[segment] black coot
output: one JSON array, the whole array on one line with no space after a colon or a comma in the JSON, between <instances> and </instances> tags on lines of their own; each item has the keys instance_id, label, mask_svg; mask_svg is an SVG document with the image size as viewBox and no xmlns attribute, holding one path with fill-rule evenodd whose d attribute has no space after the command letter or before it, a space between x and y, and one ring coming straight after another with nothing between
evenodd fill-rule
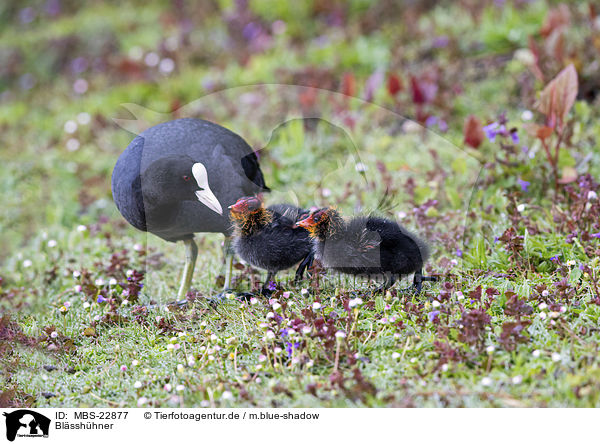
<instances>
[{"instance_id":1,"label":"black coot","mask_svg":"<svg viewBox=\"0 0 600 444\"><path fill-rule=\"evenodd\" d=\"M308 231L303 228L295 226L296 222L309 215L309 211L287 204L276 204L265 208L261 200L255 197L247 197L239 200L230 207L231 217L235 227L233 243L236 253L247 262L256 267L267 270L268 275L263 288L263 293L267 293L269 283L277 272L301 263L296 272L296 281L301 279L306 268L312 261L312 244Z\"/></svg>"},{"instance_id":2,"label":"black coot","mask_svg":"<svg viewBox=\"0 0 600 444\"><path fill-rule=\"evenodd\" d=\"M225 288L229 287L232 257L229 251L229 245L232 228L226 209L241 197L268 191L255 154L250 146L238 135L216 124L198 119L186 118L166 122L147 129L135 138L117 160L112 176L112 194L117 207L125 219L136 228L152 233L169 242L183 241L186 249L186 261L178 296L184 298L190 285L197 255L197 247L193 239L194 232L219 232L225 234L227 262Z\"/></svg>"},{"instance_id":3,"label":"black coot","mask_svg":"<svg viewBox=\"0 0 600 444\"><path fill-rule=\"evenodd\" d=\"M429 248L425 242L392 220L371 216L359 216L346 221L333 208L324 208L315 211L296 224L307 229L313 239L314 257L322 263L325 268L352 275L385 275L385 283L375 291L382 291L392 286L398 276L414 273L414 287L418 293L421 289L423 280L434 280L434 278L422 276L422 267L429 255Z\"/></svg>"}]
</instances>

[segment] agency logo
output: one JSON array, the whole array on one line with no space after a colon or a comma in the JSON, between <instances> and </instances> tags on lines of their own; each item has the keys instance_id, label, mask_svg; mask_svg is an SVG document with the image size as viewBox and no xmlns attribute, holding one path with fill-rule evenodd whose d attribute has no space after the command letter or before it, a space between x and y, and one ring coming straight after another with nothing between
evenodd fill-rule
<instances>
[{"instance_id":1,"label":"agency logo","mask_svg":"<svg viewBox=\"0 0 600 444\"><path fill-rule=\"evenodd\" d=\"M48 437L51 420L45 416L32 410L21 409L10 413L2 413L6 418L6 436L9 441L14 441L16 437Z\"/></svg>"}]
</instances>

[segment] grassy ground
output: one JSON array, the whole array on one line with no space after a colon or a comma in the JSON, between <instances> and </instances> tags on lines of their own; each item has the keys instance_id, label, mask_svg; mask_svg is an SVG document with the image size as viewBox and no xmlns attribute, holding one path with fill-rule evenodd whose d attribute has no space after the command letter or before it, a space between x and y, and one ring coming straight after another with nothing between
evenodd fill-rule
<instances>
[{"instance_id":1,"label":"grassy ground","mask_svg":"<svg viewBox=\"0 0 600 444\"><path fill-rule=\"evenodd\" d=\"M0 406L437 406L600 406L599 332L600 212L598 177L598 79L594 65L600 46L597 11L578 1L563 7L543 2L452 2L398 9L390 2L274 2L263 0L244 5L220 0L180 9L163 0L141 5L95 2L86 7L60 2L59 10L39 1L30 8L0 5L0 121L2 210L0 217ZM261 151L261 164L271 192L266 202L288 201L306 206L336 205L347 215L374 210L396 219L429 240L433 252L426 271L441 278L417 296L405 289L408 279L380 297L371 294L376 284L319 273L295 287L283 273L274 297L209 304L223 283L222 236L198 234L200 254L187 307L173 305L184 249L134 230L119 216L110 196L110 174L117 157L138 131L159 121L184 116L203 117L233 129ZM547 139L530 126L549 122L534 106L546 84L571 62L578 72L578 101ZM256 289L264 275L238 262L234 281L239 290ZM508 129L494 136L480 127L496 121ZM546 145L559 147L557 158L546 155ZM477 131L467 129L469 116L475 116Z\"/></svg>"}]
</instances>

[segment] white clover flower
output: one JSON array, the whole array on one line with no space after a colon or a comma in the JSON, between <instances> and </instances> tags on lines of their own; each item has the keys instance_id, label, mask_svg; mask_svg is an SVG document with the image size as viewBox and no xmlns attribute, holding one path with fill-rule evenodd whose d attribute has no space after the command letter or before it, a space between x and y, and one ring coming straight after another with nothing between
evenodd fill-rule
<instances>
[{"instance_id":1,"label":"white clover flower","mask_svg":"<svg viewBox=\"0 0 600 444\"><path fill-rule=\"evenodd\" d=\"M407 213L403 211L399 211L397 214L397 218L399 219L403 219L407 217Z\"/></svg>"},{"instance_id":2,"label":"white clover flower","mask_svg":"<svg viewBox=\"0 0 600 444\"><path fill-rule=\"evenodd\" d=\"M166 345L168 346L166 347L168 351L170 351L174 350L174 345L170 343Z\"/></svg>"},{"instance_id":3,"label":"white clover flower","mask_svg":"<svg viewBox=\"0 0 600 444\"><path fill-rule=\"evenodd\" d=\"M175 66L175 62L170 58L165 58L160 61L159 65L159 69L161 73L165 74L169 74L170 73L174 70Z\"/></svg>"},{"instance_id":4,"label":"white clover flower","mask_svg":"<svg viewBox=\"0 0 600 444\"><path fill-rule=\"evenodd\" d=\"M68 120L64 125L64 131L69 134L72 134L77 130L78 126L76 122L72 120Z\"/></svg>"},{"instance_id":5,"label":"white clover flower","mask_svg":"<svg viewBox=\"0 0 600 444\"><path fill-rule=\"evenodd\" d=\"M490 386L492 383L492 379L489 377L484 377L483 379L482 377L481 384L484 386Z\"/></svg>"},{"instance_id":6,"label":"white clover flower","mask_svg":"<svg viewBox=\"0 0 600 444\"><path fill-rule=\"evenodd\" d=\"M440 306L441 305L439 301L435 300L432 303L432 307L436 308Z\"/></svg>"},{"instance_id":7,"label":"white clover flower","mask_svg":"<svg viewBox=\"0 0 600 444\"><path fill-rule=\"evenodd\" d=\"M266 338L269 339L274 339L276 336L274 332L270 330L266 332Z\"/></svg>"},{"instance_id":8,"label":"white clover flower","mask_svg":"<svg viewBox=\"0 0 600 444\"><path fill-rule=\"evenodd\" d=\"M534 350L532 353L533 357L537 358L541 355L541 351L539 350Z\"/></svg>"},{"instance_id":9,"label":"white clover flower","mask_svg":"<svg viewBox=\"0 0 600 444\"><path fill-rule=\"evenodd\" d=\"M146 404L148 401L149 400L145 397L140 397L137 402L138 407L139 406L142 406Z\"/></svg>"},{"instance_id":10,"label":"white clover flower","mask_svg":"<svg viewBox=\"0 0 600 444\"><path fill-rule=\"evenodd\" d=\"M233 398L233 394L229 391L224 391L221 396L221 399L224 400L232 400Z\"/></svg>"},{"instance_id":11,"label":"white clover flower","mask_svg":"<svg viewBox=\"0 0 600 444\"><path fill-rule=\"evenodd\" d=\"M253 296L250 300L250 304L252 305L256 305L258 303L258 299L254 297Z\"/></svg>"},{"instance_id":12,"label":"white clover flower","mask_svg":"<svg viewBox=\"0 0 600 444\"><path fill-rule=\"evenodd\" d=\"M291 292L290 291L287 291L283 292L282 296L287 299L288 298L291 296Z\"/></svg>"},{"instance_id":13,"label":"white clover flower","mask_svg":"<svg viewBox=\"0 0 600 444\"><path fill-rule=\"evenodd\" d=\"M66 149L71 152L77 151L80 147L80 141L76 138L69 138L66 143Z\"/></svg>"},{"instance_id":14,"label":"white clover flower","mask_svg":"<svg viewBox=\"0 0 600 444\"><path fill-rule=\"evenodd\" d=\"M101 318L100 315L95 315L94 318L94 320L99 321L100 321Z\"/></svg>"},{"instance_id":15,"label":"white clover flower","mask_svg":"<svg viewBox=\"0 0 600 444\"><path fill-rule=\"evenodd\" d=\"M272 306L273 310L278 311L280 308L281 310L281 304L277 303L274 303Z\"/></svg>"},{"instance_id":16,"label":"white clover flower","mask_svg":"<svg viewBox=\"0 0 600 444\"><path fill-rule=\"evenodd\" d=\"M120 370L122 372L128 371L127 370L127 366L125 365L121 365Z\"/></svg>"},{"instance_id":17,"label":"white clover flower","mask_svg":"<svg viewBox=\"0 0 600 444\"><path fill-rule=\"evenodd\" d=\"M75 285L77 286L73 286L75 287L73 288L75 292L81 292L82 290L82 286L80 285Z\"/></svg>"},{"instance_id":18,"label":"white clover flower","mask_svg":"<svg viewBox=\"0 0 600 444\"><path fill-rule=\"evenodd\" d=\"M417 358L415 357L414 357L410 359L410 363L414 363L417 362Z\"/></svg>"},{"instance_id":19,"label":"white clover flower","mask_svg":"<svg viewBox=\"0 0 600 444\"><path fill-rule=\"evenodd\" d=\"M335 337L339 339L342 339L346 337L346 333L342 331L338 331L335 333Z\"/></svg>"},{"instance_id":20,"label":"white clover flower","mask_svg":"<svg viewBox=\"0 0 600 444\"><path fill-rule=\"evenodd\" d=\"M133 275L134 271L132 269L128 269L126 272L126 276L129 277Z\"/></svg>"},{"instance_id":21,"label":"white clover flower","mask_svg":"<svg viewBox=\"0 0 600 444\"><path fill-rule=\"evenodd\" d=\"M200 406L203 407L208 407L210 406L210 402L207 400L203 400L200 402Z\"/></svg>"},{"instance_id":22,"label":"white clover flower","mask_svg":"<svg viewBox=\"0 0 600 444\"><path fill-rule=\"evenodd\" d=\"M490 345L486 347L487 354L488 353L493 353L495 351L495 347L494 345Z\"/></svg>"},{"instance_id":23,"label":"white clover flower","mask_svg":"<svg viewBox=\"0 0 600 444\"><path fill-rule=\"evenodd\" d=\"M82 112L78 114L76 118L77 122L82 125L86 125L90 123L91 119L91 115L86 112Z\"/></svg>"},{"instance_id":24,"label":"white clover flower","mask_svg":"<svg viewBox=\"0 0 600 444\"><path fill-rule=\"evenodd\" d=\"M114 278L110 278L109 282L107 283L112 286L113 286L117 284L117 280Z\"/></svg>"},{"instance_id":25,"label":"white clover flower","mask_svg":"<svg viewBox=\"0 0 600 444\"><path fill-rule=\"evenodd\" d=\"M464 298L464 296L462 292L461 291L457 291L456 293L458 301L459 300L465 299Z\"/></svg>"},{"instance_id":26,"label":"white clover flower","mask_svg":"<svg viewBox=\"0 0 600 444\"><path fill-rule=\"evenodd\" d=\"M547 316L545 312L543 312L539 313L540 320L541 319L543 320L546 319Z\"/></svg>"},{"instance_id":27,"label":"white clover flower","mask_svg":"<svg viewBox=\"0 0 600 444\"><path fill-rule=\"evenodd\" d=\"M552 352L551 358L553 362L557 362L561 360L561 355L559 353L555 352L553 354Z\"/></svg>"},{"instance_id":28,"label":"white clover flower","mask_svg":"<svg viewBox=\"0 0 600 444\"><path fill-rule=\"evenodd\" d=\"M596 192L594 191L589 191L587 195L587 199L590 200L597 200L598 198L598 196Z\"/></svg>"},{"instance_id":29,"label":"white clover flower","mask_svg":"<svg viewBox=\"0 0 600 444\"><path fill-rule=\"evenodd\" d=\"M266 316L267 319L271 319L275 317L273 316L275 316L273 312L268 312Z\"/></svg>"},{"instance_id":30,"label":"white clover flower","mask_svg":"<svg viewBox=\"0 0 600 444\"><path fill-rule=\"evenodd\" d=\"M138 389L142 387L142 382L140 381L136 381L134 384L134 388Z\"/></svg>"},{"instance_id":31,"label":"white clover flower","mask_svg":"<svg viewBox=\"0 0 600 444\"><path fill-rule=\"evenodd\" d=\"M52 331L54 332L51 332L50 337L54 339L58 337L58 333L56 331Z\"/></svg>"},{"instance_id":32,"label":"white clover flower","mask_svg":"<svg viewBox=\"0 0 600 444\"><path fill-rule=\"evenodd\" d=\"M526 206L525 204L519 204L517 207L517 211L519 212L523 212L525 210Z\"/></svg>"},{"instance_id":33,"label":"white clover flower","mask_svg":"<svg viewBox=\"0 0 600 444\"><path fill-rule=\"evenodd\" d=\"M353 307L359 306L363 304L363 300L361 298L357 297L358 298L351 299L348 304L350 308L355 308Z\"/></svg>"},{"instance_id":34,"label":"white clover flower","mask_svg":"<svg viewBox=\"0 0 600 444\"><path fill-rule=\"evenodd\" d=\"M78 278L82 275L81 274L79 271L75 270L74 272L73 270L72 276L73 274L73 278Z\"/></svg>"},{"instance_id":35,"label":"white clover flower","mask_svg":"<svg viewBox=\"0 0 600 444\"><path fill-rule=\"evenodd\" d=\"M524 121L529 121L533 118L533 114L532 111L528 110L524 110L521 115L521 119Z\"/></svg>"},{"instance_id":36,"label":"white clover flower","mask_svg":"<svg viewBox=\"0 0 600 444\"><path fill-rule=\"evenodd\" d=\"M258 360L259 362L263 362L267 360L267 357L266 356L261 354L260 356L259 354Z\"/></svg>"},{"instance_id":37,"label":"white clover flower","mask_svg":"<svg viewBox=\"0 0 600 444\"><path fill-rule=\"evenodd\" d=\"M446 363L441 366L441 371L444 372L448 371L449 367L450 366Z\"/></svg>"},{"instance_id":38,"label":"white clover flower","mask_svg":"<svg viewBox=\"0 0 600 444\"><path fill-rule=\"evenodd\" d=\"M50 248L53 248L57 246L57 241L53 239L52 239L47 242L47 246Z\"/></svg>"},{"instance_id":39,"label":"white clover flower","mask_svg":"<svg viewBox=\"0 0 600 444\"><path fill-rule=\"evenodd\" d=\"M73 91L78 94L82 94L86 92L88 89L88 83L85 79L81 78L77 78L73 84Z\"/></svg>"},{"instance_id":40,"label":"white clover flower","mask_svg":"<svg viewBox=\"0 0 600 444\"><path fill-rule=\"evenodd\" d=\"M80 232L85 232L87 229L88 228L84 225L78 225L77 227L77 231Z\"/></svg>"},{"instance_id":41,"label":"white clover flower","mask_svg":"<svg viewBox=\"0 0 600 444\"><path fill-rule=\"evenodd\" d=\"M567 309L566 308L565 306L561 306L559 310L561 313L565 313Z\"/></svg>"},{"instance_id":42,"label":"white clover flower","mask_svg":"<svg viewBox=\"0 0 600 444\"><path fill-rule=\"evenodd\" d=\"M283 350L279 347L275 347L274 349L274 353L277 355L281 354Z\"/></svg>"},{"instance_id":43,"label":"white clover flower","mask_svg":"<svg viewBox=\"0 0 600 444\"><path fill-rule=\"evenodd\" d=\"M182 364L178 364L177 367L177 371L180 373L184 372L184 366Z\"/></svg>"},{"instance_id":44,"label":"white clover flower","mask_svg":"<svg viewBox=\"0 0 600 444\"><path fill-rule=\"evenodd\" d=\"M147 66L152 67L157 66L160 60L160 59L159 55L154 52L148 52L144 58L144 61Z\"/></svg>"},{"instance_id":45,"label":"white clover flower","mask_svg":"<svg viewBox=\"0 0 600 444\"><path fill-rule=\"evenodd\" d=\"M84 302L83 304L83 308L85 309L89 309L91 305L89 302Z\"/></svg>"},{"instance_id":46,"label":"white clover flower","mask_svg":"<svg viewBox=\"0 0 600 444\"><path fill-rule=\"evenodd\" d=\"M517 375L512 378L512 383L515 385L517 385L521 383L523 379L524 378L520 375Z\"/></svg>"},{"instance_id":47,"label":"white clover flower","mask_svg":"<svg viewBox=\"0 0 600 444\"><path fill-rule=\"evenodd\" d=\"M401 356L401 354L397 352L393 352L391 356L393 360L399 359Z\"/></svg>"},{"instance_id":48,"label":"white clover flower","mask_svg":"<svg viewBox=\"0 0 600 444\"><path fill-rule=\"evenodd\" d=\"M172 385L168 383L164 385L163 389L168 392L170 392L172 389Z\"/></svg>"},{"instance_id":49,"label":"white clover flower","mask_svg":"<svg viewBox=\"0 0 600 444\"><path fill-rule=\"evenodd\" d=\"M105 283L104 279L100 278L99 278L95 280L95 285L98 286L103 286Z\"/></svg>"},{"instance_id":50,"label":"white clover flower","mask_svg":"<svg viewBox=\"0 0 600 444\"><path fill-rule=\"evenodd\" d=\"M548 307L546 303L544 302L543 302L539 304L538 307L540 310L544 310Z\"/></svg>"},{"instance_id":51,"label":"white clover flower","mask_svg":"<svg viewBox=\"0 0 600 444\"><path fill-rule=\"evenodd\" d=\"M303 288L300 292L302 296L304 296L308 294L310 292L307 289Z\"/></svg>"},{"instance_id":52,"label":"white clover flower","mask_svg":"<svg viewBox=\"0 0 600 444\"><path fill-rule=\"evenodd\" d=\"M355 166L355 170L358 172L366 172L368 168L364 163L360 162L357 162Z\"/></svg>"},{"instance_id":53,"label":"white clover flower","mask_svg":"<svg viewBox=\"0 0 600 444\"><path fill-rule=\"evenodd\" d=\"M32 266L33 262L31 260L27 259L23 261L22 264L24 268L28 268Z\"/></svg>"},{"instance_id":54,"label":"white clover flower","mask_svg":"<svg viewBox=\"0 0 600 444\"><path fill-rule=\"evenodd\" d=\"M139 361L137 359L133 359L135 360L132 360L131 364L133 365L131 366L137 366L139 365Z\"/></svg>"},{"instance_id":55,"label":"white clover flower","mask_svg":"<svg viewBox=\"0 0 600 444\"><path fill-rule=\"evenodd\" d=\"M541 294L544 297L548 297L549 295L549 291L547 290L543 290Z\"/></svg>"},{"instance_id":56,"label":"white clover flower","mask_svg":"<svg viewBox=\"0 0 600 444\"><path fill-rule=\"evenodd\" d=\"M312 328L308 326L304 326L302 329L302 333L305 334L310 334L312 330Z\"/></svg>"},{"instance_id":57,"label":"white clover flower","mask_svg":"<svg viewBox=\"0 0 600 444\"><path fill-rule=\"evenodd\" d=\"M318 302L314 302L312 305L312 309L314 310L318 310L322 308L322 305Z\"/></svg>"}]
</instances>

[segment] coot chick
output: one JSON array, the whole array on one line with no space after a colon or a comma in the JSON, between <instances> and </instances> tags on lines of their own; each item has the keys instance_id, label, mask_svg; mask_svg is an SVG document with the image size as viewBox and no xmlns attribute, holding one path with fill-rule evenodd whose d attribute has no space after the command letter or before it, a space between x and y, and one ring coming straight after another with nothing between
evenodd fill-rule
<instances>
[{"instance_id":1,"label":"coot chick","mask_svg":"<svg viewBox=\"0 0 600 444\"><path fill-rule=\"evenodd\" d=\"M135 138L117 160L112 176L112 194L117 207L125 219L137 229L152 233L169 242L183 241L186 252L185 266L178 294L179 299L184 298L190 286L198 250L193 238L196 232L216 232L226 234L225 246L227 261L225 288L229 287L232 258L228 248L232 229L228 214L222 211L241 197L268 191L254 151L240 136L216 124L198 119L186 118L166 122L147 129Z\"/></svg>"},{"instance_id":2,"label":"coot chick","mask_svg":"<svg viewBox=\"0 0 600 444\"><path fill-rule=\"evenodd\" d=\"M423 280L434 280L434 278L422 276L422 267L429 255L429 248L425 242L392 220L373 216L359 216L346 221L332 208L323 208L313 212L303 220L299 221L297 225L306 228L310 233L313 243L314 257L322 263L325 268L352 275L385 275L385 281L376 291L383 291L392 286L399 276L414 273L414 287L418 293L421 289Z\"/></svg>"},{"instance_id":3,"label":"coot chick","mask_svg":"<svg viewBox=\"0 0 600 444\"><path fill-rule=\"evenodd\" d=\"M268 285L277 272L301 263L296 272L296 281L301 279L306 268L312 262L312 244L308 231L294 224L309 215L309 211L287 204L276 204L265 208L262 201L255 197L246 197L239 200L233 205L229 207L232 220L235 228L234 232L233 245L237 254L247 262L256 267L267 270L268 274L263 287L263 294L268 292Z\"/></svg>"}]
</instances>

